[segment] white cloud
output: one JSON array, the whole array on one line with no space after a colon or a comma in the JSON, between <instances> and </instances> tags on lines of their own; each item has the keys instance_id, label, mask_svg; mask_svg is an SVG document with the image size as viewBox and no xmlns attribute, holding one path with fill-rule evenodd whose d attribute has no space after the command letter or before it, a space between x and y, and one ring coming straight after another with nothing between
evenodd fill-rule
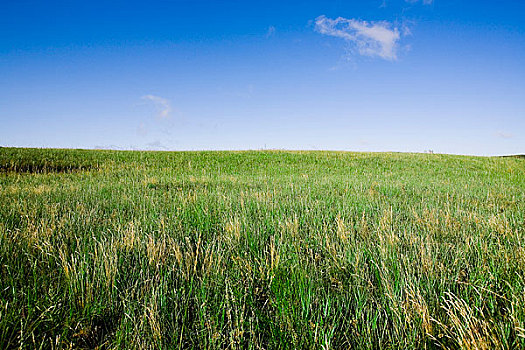
<instances>
[{"instance_id":1,"label":"white cloud","mask_svg":"<svg viewBox=\"0 0 525 350\"><path fill-rule=\"evenodd\" d=\"M154 105L158 112L158 116L162 119L168 118L172 110L171 106L170 101L164 98L158 96L152 95L146 95L141 97L141 99L149 101L151 101Z\"/></svg>"},{"instance_id":2,"label":"white cloud","mask_svg":"<svg viewBox=\"0 0 525 350\"><path fill-rule=\"evenodd\" d=\"M348 19L341 17L334 19L327 18L323 15L316 18L315 23L315 30L322 34L341 38L354 45L360 55L374 57L380 57L387 60L393 60L397 59L397 55L398 43L401 37L400 31L389 22L385 21L370 22L353 19Z\"/></svg>"},{"instance_id":3,"label":"white cloud","mask_svg":"<svg viewBox=\"0 0 525 350\"><path fill-rule=\"evenodd\" d=\"M159 140L157 140L147 143L146 144L146 150L169 150L169 147L167 146Z\"/></svg>"},{"instance_id":4,"label":"white cloud","mask_svg":"<svg viewBox=\"0 0 525 350\"><path fill-rule=\"evenodd\" d=\"M266 37L267 38L271 37L275 35L276 29L274 26L269 26L267 30Z\"/></svg>"},{"instance_id":5,"label":"white cloud","mask_svg":"<svg viewBox=\"0 0 525 350\"><path fill-rule=\"evenodd\" d=\"M497 137L505 139L509 139L514 137L514 134L508 132L502 131L497 131L496 134Z\"/></svg>"},{"instance_id":6,"label":"white cloud","mask_svg":"<svg viewBox=\"0 0 525 350\"><path fill-rule=\"evenodd\" d=\"M141 136L144 136L148 134L148 130L145 124L141 122L137 128L137 134Z\"/></svg>"},{"instance_id":7,"label":"white cloud","mask_svg":"<svg viewBox=\"0 0 525 350\"><path fill-rule=\"evenodd\" d=\"M405 0L406 2L411 3L416 3L421 2L425 5L431 5L433 2L433 0L421 0L423 1L417 0Z\"/></svg>"}]
</instances>

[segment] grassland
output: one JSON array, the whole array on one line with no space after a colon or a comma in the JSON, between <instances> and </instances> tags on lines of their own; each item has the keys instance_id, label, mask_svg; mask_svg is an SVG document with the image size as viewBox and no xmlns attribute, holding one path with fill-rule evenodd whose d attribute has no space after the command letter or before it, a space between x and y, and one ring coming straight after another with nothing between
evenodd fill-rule
<instances>
[{"instance_id":1,"label":"grassland","mask_svg":"<svg viewBox=\"0 0 525 350\"><path fill-rule=\"evenodd\" d=\"M0 348L364 348L414 348L525 349L525 159L412 154L379 154L320 152L135 152L20 149L0 148Z\"/></svg>"}]
</instances>

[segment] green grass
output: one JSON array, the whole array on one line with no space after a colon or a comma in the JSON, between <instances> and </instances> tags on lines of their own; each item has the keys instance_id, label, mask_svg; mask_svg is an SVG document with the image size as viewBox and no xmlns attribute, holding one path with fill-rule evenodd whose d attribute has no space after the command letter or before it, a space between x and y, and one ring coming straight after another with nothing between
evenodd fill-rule
<instances>
[{"instance_id":1,"label":"green grass","mask_svg":"<svg viewBox=\"0 0 525 350\"><path fill-rule=\"evenodd\" d=\"M315 152L131 152L0 148L0 348L324 348L414 348L517 349L525 347L525 159L412 154Z\"/></svg>"}]
</instances>

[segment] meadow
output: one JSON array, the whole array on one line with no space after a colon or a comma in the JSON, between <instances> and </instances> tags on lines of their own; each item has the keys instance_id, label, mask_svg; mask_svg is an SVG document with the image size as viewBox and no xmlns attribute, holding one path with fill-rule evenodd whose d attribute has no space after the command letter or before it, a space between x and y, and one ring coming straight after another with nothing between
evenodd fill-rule
<instances>
[{"instance_id":1,"label":"meadow","mask_svg":"<svg viewBox=\"0 0 525 350\"><path fill-rule=\"evenodd\" d=\"M514 157L476 157L428 154L264 151L228 152L141 152L0 148L0 348L217 349L303 349L378 348L525 349L525 159Z\"/></svg>"}]
</instances>

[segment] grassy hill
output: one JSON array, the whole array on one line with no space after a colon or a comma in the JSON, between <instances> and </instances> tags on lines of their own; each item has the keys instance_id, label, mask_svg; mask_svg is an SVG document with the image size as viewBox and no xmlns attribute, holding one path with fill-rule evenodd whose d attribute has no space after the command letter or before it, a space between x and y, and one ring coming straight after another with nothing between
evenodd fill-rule
<instances>
[{"instance_id":1,"label":"grassy hill","mask_svg":"<svg viewBox=\"0 0 525 350\"><path fill-rule=\"evenodd\" d=\"M525 158L491 158L425 154L254 151L244 152L144 152L24 149L0 148L0 348L96 348L402 348L525 348Z\"/></svg>"}]
</instances>

